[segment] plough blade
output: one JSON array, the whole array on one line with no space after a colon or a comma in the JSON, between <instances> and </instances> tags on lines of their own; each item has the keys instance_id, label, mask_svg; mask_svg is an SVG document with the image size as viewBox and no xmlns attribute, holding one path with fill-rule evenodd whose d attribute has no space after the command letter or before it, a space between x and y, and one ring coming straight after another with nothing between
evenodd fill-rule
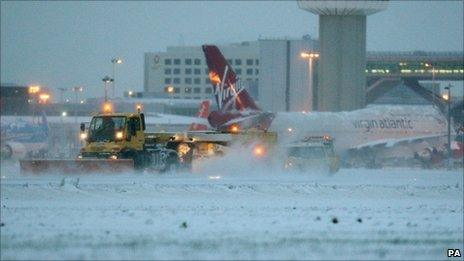
<instances>
[{"instance_id":1,"label":"plough blade","mask_svg":"<svg viewBox=\"0 0 464 261\"><path fill-rule=\"evenodd\" d=\"M98 173L113 173L129 171L134 171L134 163L132 159L77 159L61 160L63 159L31 159L29 160L20 160L20 168L21 174L60 173L65 174L69 174Z\"/></svg>"}]
</instances>

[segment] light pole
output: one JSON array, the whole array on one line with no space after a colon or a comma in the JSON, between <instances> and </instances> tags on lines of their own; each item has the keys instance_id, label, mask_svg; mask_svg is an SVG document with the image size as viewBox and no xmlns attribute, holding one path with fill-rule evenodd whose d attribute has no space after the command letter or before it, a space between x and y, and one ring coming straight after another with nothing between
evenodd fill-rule
<instances>
[{"instance_id":1,"label":"light pole","mask_svg":"<svg viewBox=\"0 0 464 261\"><path fill-rule=\"evenodd\" d=\"M166 88L166 92L168 92L170 97L170 112L172 115L172 100L174 91L175 91L173 86L167 86Z\"/></svg>"},{"instance_id":2,"label":"light pole","mask_svg":"<svg viewBox=\"0 0 464 261\"><path fill-rule=\"evenodd\" d=\"M309 77L309 95L308 99L310 104L307 109L308 111L312 111L313 107L312 105L313 95L313 68L312 70L313 64L313 59L315 59L319 58L319 54L314 52L303 52L299 55L303 58L308 59Z\"/></svg>"},{"instance_id":3,"label":"light pole","mask_svg":"<svg viewBox=\"0 0 464 261\"><path fill-rule=\"evenodd\" d=\"M32 104L32 118L34 122L35 113L35 110L36 96L41 89L41 87L36 85L32 86L29 86L28 91L28 92L30 95L31 100Z\"/></svg>"},{"instance_id":4,"label":"light pole","mask_svg":"<svg viewBox=\"0 0 464 261\"><path fill-rule=\"evenodd\" d=\"M74 104L75 108L74 113L75 119L75 123L77 123L77 115L78 103L79 105L78 100L78 96L79 92L82 93L83 91L83 87L75 86L77 87L73 87L72 90L74 92L75 96L75 106Z\"/></svg>"},{"instance_id":5,"label":"light pole","mask_svg":"<svg viewBox=\"0 0 464 261\"><path fill-rule=\"evenodd\" d=\"M114 82L115 76L115 68L116 64L122 64L123 62L124 61L120 58L114 58L111 60L112 66L112 80L113 78L112 85L112 96L114 99L115 93L115 80Z\"/></svg>"},{"instance_id":6,"label":"light pole","mask_svg":"<svg viewBox=\"0 0 464 261\"><path fill-rule=\"evenodd\" d=\"M448 106L447 115L448 120L447 137L447 147L448 169L452 168L451 167L451 110L451 86L452 88L451 84L450 84L443 89L447 90L447 96L443 95L443 97L447 102Z\"/></svg>"},{"instance_id":7,"label":"light pole","mask_svg":"<svg viewBox=\"0 0 464 261\"><path fill-rule=\"evenodd\" d=\"M108 77L110 76L105 76L102 80L104 83L104 90L105 104L108 100L108 92L107 94L108 84L115 81L113 80L115 79Z\"/></svg>"},{"instance_id":8,"label":"light pole","mask_svg":"<svg viewBox=\"0 0 464 261\"><path fill-rule=\"evenodd\" d=\"M435 71L434 64L432 63L425 63L425 67L431 67L432 69L432 89L433 97L432 95L433 100L433 104L431 105L435 106L435 94L436 96L435 87Z\"/></svg>"}]
</instances>

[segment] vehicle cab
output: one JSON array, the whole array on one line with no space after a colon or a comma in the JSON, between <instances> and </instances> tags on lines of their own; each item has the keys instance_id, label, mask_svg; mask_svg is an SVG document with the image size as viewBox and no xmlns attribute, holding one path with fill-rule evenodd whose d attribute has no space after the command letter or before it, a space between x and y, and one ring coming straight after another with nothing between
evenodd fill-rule
<instances>
[{"instance_id":1,"label":"vehicle cab","mask_svg":"<svg viewBox=\"0 0 464 261\"><path fill-rule=\"evenodd\" d=\"M123 154L128 151L143 151L145 138L144 136L145 122L143 113L104 113L93 116L87 131L84 124L81 124L81 139L85 142L85 146L81 150L79 157L109 158L116 159L123 157Z\"/></svg>"},{"instance_id":2,"label":"vehicle cab","mask_svg":"<svg viewBox=\"0 0 464 261\"><path fill-rule=\"evenodd\" d=\"M339 168L339 158L334 151L334 140L329 136L310 136L312 137L307 137L300 141L286 145L286 154L285 169L292 170L294 169L302 171L310 169L322 169L327 170L331 173L337 172Z\"/></svg>"}]
</instances>

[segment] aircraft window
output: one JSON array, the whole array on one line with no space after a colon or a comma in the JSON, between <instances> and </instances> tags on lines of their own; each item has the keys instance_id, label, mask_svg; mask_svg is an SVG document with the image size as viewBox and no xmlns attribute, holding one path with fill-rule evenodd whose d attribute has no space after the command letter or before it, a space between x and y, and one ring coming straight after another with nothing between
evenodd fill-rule
<instances>
[{"instance_id":1,"label":"aircraft window","mask_svg":"<svg viewBox=\"0 0 464 261\"><path fill-rule=\"evenodd\" d=\"M165 74L171 74L171 69L170 68L166 68L164 71Z\"/></svg>"},{"instance_id":2,"label":"aircraft window","mask_svg":"<svg viewBox=\"0 0 464 261\"><path fill-rule=\"evenodd\" d=\"M192 59L185 59L185 64L187 65L191 65L192 63Z\"/></svg>"},{"instance_id":3,"label":"aircraft window","mask_svg":"<svg viewBox=\"0 0 464 261\"><path fill-rule=\"evenodd\" d=\"M167 65L171 65L171 59L164 59L164 64Z\"/></svg>"}]
</instances>

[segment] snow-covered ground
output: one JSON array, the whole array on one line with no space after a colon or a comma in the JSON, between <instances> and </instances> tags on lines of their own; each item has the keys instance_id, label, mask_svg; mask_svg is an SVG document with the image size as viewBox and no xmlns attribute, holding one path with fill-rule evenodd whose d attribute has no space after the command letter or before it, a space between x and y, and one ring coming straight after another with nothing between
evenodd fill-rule
<instances>
[{"instance_id":1,"label":"snow-covered ground","mask_svg":"<svg viewBox=\"0 0 464 261\"><path fill-rule=\"evenodd\" d=\"M283 173L266 170L243 171L231 170L224 164L221 170L198 170L194 173L160 174L138 173L114 175L109 174L74 176L19 176L16 164L1 164L1 259L274 259L446 259L447 248L463 248L463 171L390 169L379 170L343 169L333 175L317 173Z\"/></svg>"}]
</instances>

